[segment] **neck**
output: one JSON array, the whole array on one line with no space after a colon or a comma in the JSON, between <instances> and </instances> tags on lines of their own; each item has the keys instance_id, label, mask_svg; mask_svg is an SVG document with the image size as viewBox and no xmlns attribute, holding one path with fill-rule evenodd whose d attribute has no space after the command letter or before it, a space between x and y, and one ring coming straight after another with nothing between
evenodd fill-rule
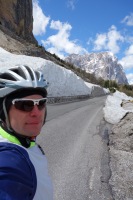
<instances>
[{"instance_id":1,"label":"neck","mask_svg":"<svg viewBox=\"0 0 133 200\"><path fill-rule=\"evenodd\" d=\"M30 147L32 142L35 142L35 139L37 138L33 137L33 138L22 135L19 134L14 131L15 130L10 131L7 127L5 123L1 123L1 127L9 134L17 138L21 144L23 146L27 148L29 148Z\"/></svg>"}]
</instances>

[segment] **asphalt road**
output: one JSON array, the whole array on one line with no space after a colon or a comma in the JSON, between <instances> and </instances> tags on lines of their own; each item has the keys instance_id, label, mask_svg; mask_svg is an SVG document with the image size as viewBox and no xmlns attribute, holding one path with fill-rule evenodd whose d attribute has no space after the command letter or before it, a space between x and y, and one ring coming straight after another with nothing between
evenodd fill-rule
<instances>
[{"instance_id":1,"label":"asphalt road","mask_svg":"<svg viewBox=\"0 0 133 200\"><path fill-rule=\"evenodd\" d=\"M54 187L54 199L57 200L112 200L111 191L108 184L108 180L110 176L110 170L108 164L109 160L107 143L108 141L108 126L105 122L103 118L103 108L106 100L106 96L83 101L64 104L48 105L48 112L47 121L43 129L41 134L38 138L38 142L43 148L48 159L49 172L52 178Z\"/></svg>"}]
</instances>

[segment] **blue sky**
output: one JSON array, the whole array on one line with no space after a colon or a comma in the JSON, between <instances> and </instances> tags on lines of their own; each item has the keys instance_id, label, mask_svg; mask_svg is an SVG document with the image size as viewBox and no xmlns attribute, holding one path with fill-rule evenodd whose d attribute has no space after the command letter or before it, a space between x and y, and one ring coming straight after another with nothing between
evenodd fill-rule
<instances>
[{"instance_id":1,"label":"blue sky","mask_svg":"<svg viewBox=\"0 0 133 200\"><path fill-rule=\"evenodd\" d=\"M129 83L133 84L133 0L33 0L33 33L39 44L43 45L48 52L54 53L60 57L63 58L69 54L74 53L82 54L87 53L96 52L111 51L117 57L119 61L122 65L127 76Z\"/></svg>"}]
</instances>

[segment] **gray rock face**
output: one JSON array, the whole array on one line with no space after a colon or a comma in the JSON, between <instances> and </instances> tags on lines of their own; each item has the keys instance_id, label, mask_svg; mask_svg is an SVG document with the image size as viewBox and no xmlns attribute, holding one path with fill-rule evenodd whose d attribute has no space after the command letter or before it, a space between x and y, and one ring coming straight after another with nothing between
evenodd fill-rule
<instances>
[{"instance_id":1,"label":"gray rock face","mask_svg":"<svg viewBox=\"0 0 133 200\"><path fill-rule=\"evenodd\" d=\"M93 73L96 77L100 78L100 77L104 79L105 80L115 80L117 83L122 84L128 84L128 82L125 73L124 73L122 65L119 64L117 59L112 53L108 52L103 52L101 53L94 53L82 55L74 54L69 55L65 60L65 61L69 62L82 69L86 71L86 72Z\"/></svg>"},{"instance_id":2,"label":"gray rock face","mask_svg":"<svg viewBox=\"0 0 133 200\"><path fill-rule=\"evenodd\" d=\"M110 151L109 149L110 155L111 178L109 182L112 189L112 192L115 200L132 200L133 198L133 113L128 113L118 124L113 127L112 132L112 133L109 138L110 138L110 146L109 144Z\"/></svg>"},{"instance_id":3,"label":"gray rock face","mask_svg":"<svg viewBox=\"0 0 133 200\"><path fill-rule=\"evenodd\" d=\"M92 91L90 96L93 97L95 97L105 95L105 92L102 87L94 86L93 85Z\"/></svg>"},{"instance_id":4,"label":"gray rock face","mask_svg":"<svg viewBox=\"0 0 133 200\"><path fill-rule=\"evenodd\" d=\"M32 0L5 0L7 1L0 0L0 23L1 25L15 34L23 38L24 39L34 42L35 42L35 39L32 33L33 25L32 6Z\"/></svg>"}]
</instances>

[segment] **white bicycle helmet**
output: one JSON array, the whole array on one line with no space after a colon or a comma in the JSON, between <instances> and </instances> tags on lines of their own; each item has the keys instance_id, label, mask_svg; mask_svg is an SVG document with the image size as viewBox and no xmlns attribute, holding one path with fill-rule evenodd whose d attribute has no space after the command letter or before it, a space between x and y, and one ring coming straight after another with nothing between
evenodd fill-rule
<instances>
[{"instance_id":1,"label":"white bicycle helmet","mask_svg":"<svg viewBox=\"0 0 133 200\"><path fill-rule=\"evenodd\" d=\"M43 75L42 72L33 70L31 67L22 65L20 66L18 66L11 68L0 74L0 98L2 98L10 94L11 93L21 89L39 89L47 95L47 93L46 89L48 85L48 82L45 80Z\"/></svg>"},{"instance_id":2,"label":"white bicycle helmet","mask_svg":"<svg viewBox=\"0 0 133 200\"><path fill-rule=\"evenodd\" d=\"M19 65L21 66L16 66L5 71L6 72L0 73L0 121L5 122L7 122L6 123L8 130L11 130L8 115L9 109L11 105L12 100L15 98L21 98L34 94L39 94L45 97L47 96L47 92L46 88L48 87L48 82L45 80L43 75L42 72L34 70L30 67L29 66Z\"/></svg>"}]
</instances>

